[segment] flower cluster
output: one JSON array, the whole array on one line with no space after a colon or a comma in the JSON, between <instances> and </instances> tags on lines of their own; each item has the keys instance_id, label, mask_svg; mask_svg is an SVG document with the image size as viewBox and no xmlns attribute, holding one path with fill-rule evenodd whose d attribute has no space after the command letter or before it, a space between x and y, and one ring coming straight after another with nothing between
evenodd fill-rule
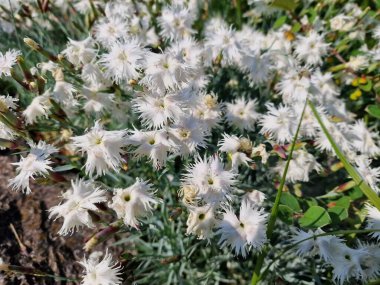
<instances>
[{"instance_id":1,"label":"flower cluster","mask_svg":"<svg viewBox=\"0 0 380 285\"><path fill-rule=\"evenodd\" d=\"M29 194L41 180L65 184L61 203L50 208L50 218L64 220L58 235L66 236L86 227L102 236L109 229L120 234L141 232L145 243L158 241L150 235L157 234L163 243L181 233L192 242L203 240L222 251L246 258L250 254L267 254L266 246L272 242L274 222L278 215L282 221L277 234L285 239L288 222L302 226L313 206L322 209L327 222L306 232L298 228L291 240L300 256L318 256L330 269L335 283L341 284L352 279L365 283L380 276L379 223L380 211L373 202L380 192L380 170L377 159L380 155L380 138L374 117L379 117L378 98L374 98L379 91L380 23L372 13L349 0L339 12L326 1L293 1L280 5L275 1L248 0L243 18L240 1L233 1L238 21L218 16L216 1L127 1L115 0L33 1L0 1L0 26L4 33L33 30L34 25L52 32L63 28L65 46L49 47L33 40L38 33L32 33L23 41L40 62L34 62L24 50L6 48L0 54L0 78L18 85L17 93L0 96L0 149L20 154L16 167L16 176L9 179L9 188ZM108 251L101 260L96 251L79 263L85 268L82 284L119 284L123 282L121 266L117 266ZM366 231L373 231L353 248L343 239L323 231L320 226L360 228L364 211L367 215ZM169 226L166 220L173 203L183 214L175 226ZM177 252L173 241L164 246L160 244L150 252L166 251L172 255ZM373 206L357 193L364 184ZM66 26L58 16L73 14L76 18ZM87 251L102 238L95 234L85 247ZM312 187L328 176L333 186ZM344 166L355 175L345 176L339 170ZM11 11L16 15L11 23L4 12ZM180 257L186 252L181 244ZM100 231L100 225L109 227Z\"/></svg>"}]
</instances>

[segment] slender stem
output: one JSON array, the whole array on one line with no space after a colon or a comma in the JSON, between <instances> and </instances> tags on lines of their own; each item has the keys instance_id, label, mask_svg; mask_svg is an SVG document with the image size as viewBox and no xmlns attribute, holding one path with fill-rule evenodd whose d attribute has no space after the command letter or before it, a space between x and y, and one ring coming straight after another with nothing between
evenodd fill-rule
<instances>
[{"instance_id":1,"label":"slender stem","mask_svg":"<svg viewBox=\"0 0 380 285\"><path fill-rule=\"evenodd\" d=\"M4 263L0 263L0 271L11 272L17 274L29 275L46 278L45 277L53 278L57 280L70 281L78 282L80 280L76 279L59 276L48 274L39 270L34 268L21 266L8 264Z\"/></svg>"},{"instance_id":2,"label":"slender stem","mask_svg":"<svg viewBox=\"0 0 380 285\"><path fill-rule=\"evenodd\" d=\"M269 220L267 228L267 237L269 241L272 236L276 220L278 214L280 201L287 174L292 156L296 143L301 126L302 121L307 104L306 101L301 115L293 141L291 147L290 151L281 180L279 188L278 188L276 197ZM258 257L254 271L252 277L251 284L254 285L258 283L261 278L260 274L263 263L266 256L268 252L268 247L266 246L263 250Z\"/></svg>"},{"instance_id":3,"label":"slender stem","mask_svg":"<svg viewBox=\"0 0 380 285\"><path fill-rule=\"evenodd\" d=\"M242 17L241 4L241 0L235 0L236 8L236 18L237 18L236 22L237 28L239 28L240 29L242 25Z\"/></svg>"},{"instance_id":4,"label":"slender stem","mask_svg":"<svg viewBox=\"0 0 380 285\"><path fill-rule=\"evenodd\" d=\"M360 174L355 167L352 166L338 145L337 145L327 129L321 117L318 113L316 109L314 104L308 99L308 104L310 107L320 126L330 143L337 156L344 165L346 170L355 182L356 184L367 197L373 204L376 208L380 210L380 199L377 195L375 191L373 191L369 185L365 182Z\"/></svg>"}]
</instances>

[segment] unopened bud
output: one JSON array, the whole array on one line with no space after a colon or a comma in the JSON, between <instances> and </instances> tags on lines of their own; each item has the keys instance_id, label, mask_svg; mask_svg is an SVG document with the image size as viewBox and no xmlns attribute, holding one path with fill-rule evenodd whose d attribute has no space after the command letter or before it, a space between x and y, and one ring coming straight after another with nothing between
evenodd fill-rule
<instances>
[{"instance_id":1,"label":"unopened bud","mask_svg":"<svg viewBox=\"0 0 380 285\"><path fill-rule=\"evenodd\" d=\"M24 43L30 47L32 49L36 51L39 51L41 48L38 43L33 40L34 39L28 38L24 38Z\"/></svg>"}]
</instances>

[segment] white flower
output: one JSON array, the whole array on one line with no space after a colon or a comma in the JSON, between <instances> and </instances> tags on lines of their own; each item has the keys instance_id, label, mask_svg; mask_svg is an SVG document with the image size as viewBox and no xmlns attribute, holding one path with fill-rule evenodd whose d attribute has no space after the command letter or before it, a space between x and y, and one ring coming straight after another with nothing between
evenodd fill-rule
<instances>
[{"instance_id":1,"label":"white flower","mask_svg":"<svg viewBox=\"0 0 380 285\"><path fill-rule=\"evenodd\" d=\"M72 84L64 81L65 80L57 80L54 87L51 95L52 99L56 100L57 102L62 104L64 108L64 110L70 113L71 113L73 108L75 108L78 104L77 100L74 98L74 94L76 90Z\"/></svg>"},{"instance_id":2,"label":"white flower","mask_svg":"<svg viewBox=\"0 0 380 285\"><path fill-rule=\"evenodd\" d=\"M102 5L102 1L96 0L75 0L74 3L74 5L75 9L79 11L80 13L85 14L91 11L92 9L92 5L95 7L100 6Z\"/></svg>"},{"instance_id":3,"label":"white flower","mask_svg":"<svg viewBox=\"0 0 380 285\"><path fill-rule=\"evenodd\" d=\"M329 121L326 117L322 117L325 126L335 142L344 152L348 153L352 151L352 146L351 144L356 135L350 130L348 125L342 122L340 123L334 123ZM320 129L318 132L316 140L316 147L322 150L335 153L328 139L322 130Z\"/></svg>"},{"instance_id":4,"label":"white flower","mask_svg":"<svg viewBox=\"0 0 380 285\"><path fill-rule=\"evenodd\" d=\"M322 56L326 55L329 44L326 44L323 39L323 35L318 34L315 30L311 30L307 36L299 36L295 44L295 52L298 58L305 61L306 64L313 65L320 65L322 62Z\"/></svg>"},{"instance_id":5,"label":"white flower","mask_svg":"<svg viewBox=\"0 0 380 285\"><path fill-rule=\"evenodd\" d=\"M84 275L81 283L83 285L118 285L122 284L122 278L120 277L121 273L122 267L117 267L116 263L113 263L111 254L106 252L105 256L100 262L98 258L91 256L88 260L84 259L80 263L85 269Z\"/></svg>"},{"instance_id":6,"label":"white flower","mask_svg":"<svg viewBox=\"0 0 380 285\"><path fill-rule=\"evenodd\" d=\"M258 209L250 204L245 202L241 203L239 218L235 215L232 209L225 209L223 216L223 220L221 220L218 226L218 230L216 233L221 235L219 243L220 247L230 246L237 256L240 254L245 258L251 247L259 251L261 250L267 240L266 235L266 221L267 215L264 211L264 209Z\"/></svg>"},{"instance_id":7,"label":"white flower","mask_svg":"<svg viewBox=\"0 0 380 285\"><path fill-rule=\"evenodd\" d=\"M315 254L318 254L324 261L328 263L332 261L339 253L343 248L344 250L347 246L344 244L344 240L333 235L329 235L325 236L321 236L316 238L315 242L316 250ZM322 234L325 232L321 229L317 229L314 233L315 235Z\"/></svg>"},{"instance_id":8,"label":"white flower","mask_svg":"<svg viewBox=\"0 0 380 285\"><path fill-rule=\"evenodd\" d=\"M112 109L114 103L114 99L115 95L111 93L108 93L100 92L102 86L98 86L83 86L80 95L82 97L85 99L85 103L83 107L86 113L96 113L101 114Z\"/></svg>"},{"instance_id":9,"label":"white flower","mask_svg":"<svg viewBox=\"0 0 380 285\"><path fill-rule=\"evenodd\" d=\"M15 138L17 134L10 128L6 125L4 123L0 122L0 139L8 140L9 141L13 141ZM0 146L0 149L4 149L4 147Z\"/></svg>"},{"instance_id":10,"label":"white flower","mask_svg":"<svg viewBox=\"0 0 380 285\"><path fill-rule=\"evenodd\" d=\"M153 90L158 90L163 93L166 89L171 90L176 90L180 88L182 84L189 82L189 74L190 70L188 65L179 61L179 60L172 55L168 53L160 54L150 53L146 61L145 77L140 81L149 87Z\"/></svg>"},{"instance_id":11,"label":"white flower","mask_svg":"<svg viewBox=\"0 0 380 285\"><path fill-rule=\"evenodd\" d=\"M184 62L190 66L194 68L199 67L201 67L202 53L203 51L199 43L194 40L194 39L190 37L186 37L186 38L173 42L169 48L168 46L168 49L169 53L175 55L180 61Z\"/></svg>"},{"instance_id":12,"label":"white flower","mask_svg":"<svg viewBox=\"0 0 380 285\"><path fill-rule=\"evenodd\" d=\"M209 205L205 205L201 207L195 207L191 206L187 208L190 212L187 221L187 229L186 234L193 234L197 235L199 239L207 239L214 235L212 231L216 223L214 208Z\"/></svg>"},{"instance_id":13,"label":"white flower","mask_svg":"<svg viewBox=\"0 0 380 285\"><path fill-rule=\"evenodd\" d=\"M374 279L380 275L380 248L378 244L367 244L361 243L359 240L359 246L357 250L361 253L359 258L360 262L361 272L361 278L363 281L366 285L369 280Z\"/></svg>"},{"instance_id":14,"label":"white flower","mask_svg":"<svg viewBox=\"0 0 380 285\"><path fill-rule=\"evenodd\" d=\"M264 164L266 164L269 157L269 155L267 151L266 152L266 148L265 144L260 144L257 146L252 148L252 152L251 157L255 157L260 156L261 158L261 162Z\"/></svg>"},{"instance_id":15,"label":"white flower","mask_svg":"<svg viewBox=\"0 0 380 285\"><path fill-rule=\"evenodd\" d=\"M212 93L207 95L204 91L194 96L191 96L188 100L191 106L193 116L203 123L206 130L210 130L218 125L221 118L221 108L218 102L218 96Z\"/></svg>"},{"instance_id":16,"label":"white flower","mask_svg":"<svg viewBox=\"0 0 380 285\"><path fill-rule=\"evenodd\" d=\"M91 86L95 86L99 87L106 88L112 85L112 81L106 77L103 71L100 67L99 64L93 63L88 63L83 65L81 74L81 78L85 81L85 85Z\"/></svg>"},{"instance_id":17,"label":"white flower","mask_svg":"<svg viewBox=\"0 0 380 285\"><path fill-rule=\"evenodd\" d=\"M169 131L170 138L177 146L177 152L182 156L187 156L192 153L193 153L200 147L205 147L205 131L202 127L202 125L197 119L192 116L183 116L173 124Z\"/></svg>"},{"instance_id":18,"label":"white flower","mask_svg":"<svg viewBox=\"0 0 380 285\"><path fill-rule=\"evenodd\" d=\"M126 38L128 29L127 26L127 22L119 17L110 17L108 18L104 18L98 23L94 26L95 36L96 40L98 41L107 48L111 46L117 41Z\"/></svg>"},{"instance_id":19,"label":"white flower","mask_svg":"<svg viewBox=\"0 0 380 285\"><path fill-rule=\"evenodd\" d=\"M366 212L367 224L366 229L374 229L379 230L380 228L380 212L376 207L372 206L369 204L367 204L366 207ZM374 238L378 240L380 240L380 231L376 231L378 232L373 232L369 234Z\"/></svg>"},{"instance_id":20,"label":"white flower","mask_svg":"<svg viewBox=\"0 0 380 285\"><path fill-rule=\"evenodd\" d=\"M85 166L86 174L92 176L96 171L96 175L103 175L110 169L117 171L119 166L124 160L121 155L125 152L121 149L126 145L126 131L104 131L99 121L96 121L94 127L85 134L81 136L71 137L73 146L81 151L82 155L84 153L88 154Z\"/></svg>"},{"instance_id":21,"label":"white flower","mask_svg":"<svg viewBox=\"0 0 380 285\"><path fill-rule=\"evenodd\" d=\"M191 185L197 188L199 197L205 200L206 202L216 204L226 200L229 196L233 185L237 182L236 179L237 174L230 171L225 170L223 164L218 156L212 156L207 159L205 158L197 157L195 163L191 165L187 168L187 171L182 180L183 185Z\"/></svg>"},{"instance_id":22,"label":"white flower","mask_svg":"<svg viewBox=\"0 0 380 285\"><path fill-rule=\"evenodd\" d=\"M95 204L103 202L107 200L105 191L94 187L90 181L85 181L82 179L71 180L71 188L61 195L65 201L49 209L50 213L49 218L56 216L56 219L61 218L65 219L62 226L58 233L61 235L71 234L84 225L93 229L94 225L89 211L97 212L99 211Z\"/></svg>"},{"instance_id":23,"label":"white flower","mask_svg":"<svg viewBox=\"0 0 380 285\"><path fill-rule=\"evenodd\" d=\"M29 143L31 148L29 154L25 157L21 157L20 161L12 164L17 166L16 170L17 172L17 176L9 180L9 186L12 186L12 190L13 189L21 190L27 194L32 193L29 184L29 178L34 179L36 175L41 175L45 177L52 169L50 165L52 162L49 158L50 154L57 152L58 150L54 147L48 144L43 141L39 141L37 145L32 142Z\"/></svg>"},{"instance_id":24,"label":"white flower","mask_svg":"<svg viewBox=\"0 0 380 285\"><path fill-rule=\"evenodd\" d=\"M173 5L171 6L167 6L163 7L161 16L157 20L160 27L161 28L160 33L165 39L172 40L176 40L181 39L194 33L194 30L191 28L196 16L186 7L182 7L179 5Z\"/></svg>"},{"instance_id":25,"label":"white flower","mask_svg":"<svg viewBox=\"0 0 380 285\"><path fill-rule=\"evenodd\" d=\"M371 245L359 244L359 247L355 249L349 247L344 244L340 245L340 246L331 248L332 252L333 252L331 260L329 262L333 267L333 277L335 282L339 284L343 284L347 281L352 280L353 277L357 280L361 280L365 283L372 277L376 277L379 273L379 269L380 253L378 245Z\"/></svg>"},{"instance_id":26,"label":"white flower","mask_svg":"<svg viewBox=\"0 0 380 285\"><path fill-rule=\"evenodd\" d=\"M266 198L266 196L263 192L256 190L252 190L251 192L247 192L247 193L243 195L242 200L244 203L248 203L252 205L261 206Z\"/></svg>"},{"instance_id":27,"label":"white flower","mask_svg":"<svg viewBox=\"0 0 380 285\"><path fill-rule=\"evenodd\" d=\"M300 229L294 229L293 231L293 235L291 239L292 244L297 244L296 247L296 254L300 256L310 255L311 254L315 254L315 250L316 250L315 246L315 242L313 238L314 233L311 229L307 232L306 232Z\"/></svg>"},{"instance_id":28,"label":"white flower","mask_svg":"<svg viewBox=\"0 0 380 285\"><path fill-rule=\"evenodd\" d=\"M66 49L62 51L62 52L68 60L70 62L76 66L78 66L81 64L86 64L92 61L92 59L96 56L96 52L94 48L93 47L93 40L91 37L87 37L87 38L81 41L77 41L70 39Z\"/></svg>"},{"instance_id":29,"label":"white flower","mask_svg":"<svg viewBox=\"0 0 380 285\"><path fill-rule=\"evenodd\" d=\"M355 24L355 20L352 16L348 16L343 14L338 14L338 15L330 19L330 26L332 30L338 31L342 31L347 32L351 30Z\"/></svg>"},{"instance_id":30,"label":"white flower","mask_svg":"<svg viewBox=\"0 0 380 285\"><path fill-rule=\"evenodd\" d=\"M127 42L117 42L112 45L110 51L101 57L100 62L106 69L105 75L119 84L123 81L126 81L139 78L139 72L142 68L145 60L145 52L136 39L132 39Z\"/></svg>"},{"instance_id":31,"label":"white flower","mask_svg":"<svg viewBox=\"0 0 380 285\"><path fill-rule=\"evenodd\" d=\"M366 55L360 55L356 56L351 56L349 60L346 64L346 68L350 68L355 71L361 70L368 66L369 65L369 61Z\"/></svg>"},{"instance_id":32,"label":"white flower","mask_svg":"<svg viewBox=\"0 0 380 285\"><path fill-rule=\"evenodd\" d=\"M363 179L367 182L370 187L378 193L380 193L380 189L378 185L380 182L380 167L375 167L373 168L369 165L371 165L372 160L367 158L363 156L360 156L355 159L356 168Z\"/></svg>"},{"instance_id":33,"label":"white flower","mask_svg":"<svg viewBox=\"0 0 380 285\"><path fill-rule=\"evenodd\" d=\"M374 38L377 38L375 39L380 40L380 25L377 25L372 31Z\"/></svg>"},{"instance_id":34,"label":"white flower","mask_svg":"<svg viewBox=\"0 0 380 285\"><path fill-rule=\"evenodd\" d=\"M17 50L9 50L4 54L0 52L0 77L5 76L10 76L12 67L17 63L17 58L20 54L21 56L21 52Z\"/></svg>"},{"instance_id":35,"label":"white flower","mask_svg":"<svg viewBox=\"0 0 380 285\"><path fill-rule=\"evenodd\" d=\"M48 90L42 95L35 97L32 101L23 112L23 117L24 115L26 124L32 124L36 122L38 117L43 117L48 118L49 109L51 105L49 95L50 91Z\"/></svg>"},{"instance_id":36,"label":"white flower","mask_svg":"<svg viewBox=\"0 0 380 285\"><path fill-rule=\"evenodd\" d=\"M252 149L252 143L248 139L244 138L239 138L233 135L231 136L227 134L223 134L223 139L219 141L218 145L220 150L220 151L228 153L231 159L232 166L231 164L232 169L237 170L239 165L243 164L247 165L251 160L246 153L251 153Z\"/></svg>"},{"instance_id":37,"label":"white flower","mask_svg":"<svg viewBox=\"0 0 380 285\"><path fill-rule=\"evenodd\" d=\"M170 121L172 121L178 118L183 114L181 106L181 102L179 96L173 94L169 94L161 95L158 93L154 92L150 94L145 94L133 100L133 107L140 115L141 120L142 118L142 123L150 128L160 128L167 124Z\"/></svg>"},{"instance_id":38,"label":"white flower","mask_svg":"<svg viewBox=\"0 0 380 285\"><path fill-rule=\"evenodd\" d=\"M270 138L276 141L281 144L292 141L296 131L297 125L297 117L291 108L287 106L281 105L277 108L272 104L270 103L266 105L268 109L268 113L262 116L259 123L262 127L260 134L268 134Z\"/></svg>"},{"instance_id":39,"label":"white flower","mask_svg":"<svg viewBox=\"0 0 380 285\"><path fill-rule=\"evenodd\" d=\"M226 120L231 126L235 126L241 130L253 130L255 122L259 119L260 114L256 112L256 108L257 104L256 100L246 100L242 98L238 98L232 103L225 103L226 108L225 112Z\"/></svg>"},{"instance_id":40,"label":"white flower","mask_svg":"<svg viewBox=\"0 0 380 285\"><path fill-rule=\"evenodd\" d=\"M320 70L316 70L318 71L313 72L310 79L312 84L311 87L314 95L316 96L312 97L322 104L324 104L339 94L338 88L337 87L332 80L332 73L327 72L323 74Z\"/></svg>"},{"instance_id":41,"label":"white flower","mask_svg":"<svg viewBox=\"0 0 380 285\"><path fill-rule=\"evenodd\" d=\"M370 132L366 127L364 122L363 120L359 120L355 122L355 123L351 128L352 131L355 135L355 137L351 143L355 149L361 152L361 154L367 155L370 157L375 157L380 154L380 147L375 143L379 141L379 133L375 131L376 130Z\"/></svg>"},{"instance_id":42,"label":"white flower","mask_svg":"<svg viewBox=\"0 0 380 285\"><path fill-rule=\"evenodd\" d=\"M296 71L290 71L283 75L281 80L276 86L282 96L283 102L286 104L300 103L304 104L307 98L309 93L310 83L310 79L306 76L299 75Z\"/></svg>"},{"instance_id":43,"label":"white flower","mask_svg":"<svg viewBox=\"0 0 380 285\"><path fill-rule=\"evenodd\" d=\"M330 262L333 267L333 278L335 282L341 285L348 281L352 276L356 279L360 279L363 273L360 262L362 255L367 253L363 250L353 249L348 247L345 245L335 249L335 254Z\"/></svg>"},{"instance_id":44,"label":"white flower","mask_svg":"<svg viewBox=\"0 0 380 285\"><path fill-rule=\"evenodd\" d=\"M241 67L244 71L248 73L249 79L251 84L262 84L266 82L270 76L272 65L272 56L269 52L263 53L257 52L252 50L244 51L241 61L239 63Z\"/></svg>"},{"instance_id":45,"label":"white flower","mask_svg":"<svg viewBox=\"0 0 380 285\"><path fill-rule=\"evenodd\" d=\"M309 182L309 174L315 169L318 173L322 169L321 165L317 162L315 157L311 154L304 150L300 149L294 151L291 160L289 164L289 168L287 173L286 180L293 183L298 181ZM280 160L274 170L276 172L280 175L282 175L284 171L286 164L286 160Z\"/></svg>"},{"instance_id":46,"label":"white flower","mask_svg":"<svg viewBox=\"0 0 380 285\"><path fill-rule=\"evenodd\" d=\"M8 95L7 96L3 95L0 95L0 110L1 112L5 112L8 110L13 109L13 110L17 108L17 106L16 102L18 102L18 99L16 98L14 98Z\"/></svg>"},{"instance_id":47,"label":"white flower","mask_svg":"<svg viewBox=\"0 0 380 285\"><path fill-rule=\"evenodd\" d=\"M47 61L49 62L41 62L36 65L37 67L37 68L41 69L41 73L44 74L48 71L52 73L52 74L56 72L61 67L58 64L51 61Z\"/></svg>"},{"instance_id":48,"label":"white flower","mask_svg":"<svg viewBox=\"0 0 380 285\"><path fill-rule=\"evenodd\" d=\"M152 185L147 182L137 178L135 183L131 186L127 188L123 189L115 189L114 195L112 199L112 203L109 204L109 207L113 209L117 213L118 218L123 219L124 223L129 226L136 228L138 228L139 220L144 217L151 212L152 205L158 204L159 201L153 197Z\"/></svg>"},{"instance_id":49,"label":"white flower","mask_svg":"<svg viewBox=\"0 0 380 285\"><path fill-rule=\"evenodd\" d=\"M152 160L154 167L159 168L165 165L169 151L175 149L175 144L168 139L168 135L165 130L145 131L134 130L131 135L128 136L127 143L137 148L133 152L138 159L145 156Z\"/></svg>"},{"instance_id":50,"label":"white flower","mask_svg":"<svg viewBox=\"0 0 380 285\"><path fill-rule=\"evenodd\" d=\"M329 262L333 259L335 254L343 247L345 247L345 245L341 239L335 236L331 235L322 236L316 237L315 236L320 234L324 234L324 231L320 229L314 231L310 230L308 232L298 229L293 230L293 235L291 239L292 243L297 244L297 248L296 253L301 256L312 256L319 255L325 262Z\"/></svg>"},{"instance_id":51,"label":"white flower","mask_svg":"<svg viewBox=\"0 0 380 285\"><path fill-rule=\"evenodd\" d=\"M293 109L298 118L300 118L302 114L303 110L305 111L304 112L303 116L299 133L299 135L304 137L307 138L315 138L318 133L319 129L320 131L320 126L313 113L310 107L308 105L304 110L304 106L305 107L304 103L293 104ZM321 109L317 107L318 112L323 112L318 109Z\"/></svg>"},{"instance_id":52,"label":"white flower","mask_svg":"<svg viewBox=\"0 0 380 285\"><path fill-rule=\"evenodd\" d=\"M221 56L221 63L223 66L226 65L239 64L242 56L241 53L241 47L235 32L231 27L229 28L223 25L214 30L213 33L209 33L205 41L205 48L211 50L211 55L213 60L217 59L217 57Z\"/></svg>"}]
</instances>

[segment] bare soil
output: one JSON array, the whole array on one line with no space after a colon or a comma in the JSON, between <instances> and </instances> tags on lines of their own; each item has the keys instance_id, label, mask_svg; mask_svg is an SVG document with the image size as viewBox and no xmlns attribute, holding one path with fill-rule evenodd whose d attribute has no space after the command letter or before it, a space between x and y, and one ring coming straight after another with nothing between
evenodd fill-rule
<instances>
[{"instance_id":1,"label":"bare soil","mask_svg":"<svg viewBox=\"0 0 380 285\"><path fill-rule=\"evenodd\" d=\"M53 185L40 186L33 183L31 194L27 195L13 191L7 186L9 178L15 176L14 166L10 164L16 158L12 156L4 156L0 155L0 257L4 263L37 269L45 273L57 276L78 279L83 270L77 262L83 259L84 253L83 246L85 240L92 234L85 230L68 237L62 237L57 234L62 222L61 220L54 221L48 219L48 209L60 202L60 194L66 190L67 184L60 183ZM40 277L4 272L0 272L0 285L29 284L43 285L58 284L79 284L80 282L63 281L52 278ZM104 250L107 244L103 244L97 250ZM11 228L12 224L15 232Z\"/></svg>"}]
</instances>

